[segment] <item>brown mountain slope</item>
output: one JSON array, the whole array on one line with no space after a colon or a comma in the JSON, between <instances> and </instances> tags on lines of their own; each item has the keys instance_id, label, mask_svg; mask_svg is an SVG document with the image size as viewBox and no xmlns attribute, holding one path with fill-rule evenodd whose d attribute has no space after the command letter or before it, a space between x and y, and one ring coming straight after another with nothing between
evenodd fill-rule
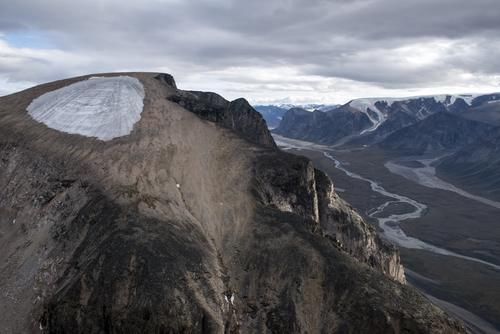
<instances>
[{"instance_id":1,"label":"brown mountain slope","mask_svg":"<svg viewBox=\"0 0 500 334\"><path fill-rule=\"evenodd\" d=\"M223 109L214 108L210 99L200 99L198 93L178 91L171 76L146 73L128 73L141 81L145 89L144 109L131 134L107 141L59 132L31 119L25 110L33 98L87 77L59 81L0 98L0 314L0 332L87 333L300 333L460 333L462 327L424 299L411 288L396 281L404 279L396 250L383 243L352 209L335 194L330 180L306 159L277 151L259 122L260 117L239 100L235 103L244 108L234 111L234 103L220 101ZM195 94L195 103L183 102L186 95ZM228 115L230 109L242 116Z\"/></svg>"}]
</instances>

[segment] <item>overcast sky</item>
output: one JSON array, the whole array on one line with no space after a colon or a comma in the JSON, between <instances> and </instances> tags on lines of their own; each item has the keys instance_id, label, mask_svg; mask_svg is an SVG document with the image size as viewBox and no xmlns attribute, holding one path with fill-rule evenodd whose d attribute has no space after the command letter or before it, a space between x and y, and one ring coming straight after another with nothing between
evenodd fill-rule
<instances>
[{"instance_id":1,"label":"overcast sky","mask_svg":"<svg viewBox=\"0 0 500 334\"><path fill-rule=\"evenodd\" d=\"M158 71L172 73L181 89L214 91L230 99L245 97L253 103L276 103L283 102L306 103L341 103L357 97L418 95L423 94L500 91L500 0L205 0L144 0L140 1L102 0L71 1L67 0L0 0L0 96L43 82L89 73L119 71Z\"/></svg>"}]
</instances>

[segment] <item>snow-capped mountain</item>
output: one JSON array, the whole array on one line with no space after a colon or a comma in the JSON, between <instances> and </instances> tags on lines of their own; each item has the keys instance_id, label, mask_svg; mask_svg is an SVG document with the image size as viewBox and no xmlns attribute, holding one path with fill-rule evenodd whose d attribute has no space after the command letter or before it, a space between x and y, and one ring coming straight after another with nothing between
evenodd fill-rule
<instances>
[{"instance_id":1,"label":"snow-capped mountain","mask_svg":"<svg viewBox=\"0 0 500 334\"><path fill-rule=\"evenodd\" d=\"M278 106L278 107L289 110L289 109L296 108L300 108L309 111L316 111L314 110L321 111L326 111L334 109L338 107L340 105L336 104L281 104L276 106Z\"/></svg>"},{"instance_id":2,"label":"snow-capped mountain","mask_svg":"<svg viewBox=\"0 0 500 334\"><path fill-rule=\"evenodd\" d=\"M314 112L307 114L301 114L300 121L296 122L297 118L295 113L288 112L283 116L283 120L275 132L288 137L313 141L325 144L333 144L347 141L359 144L372 144L382 140L392 133L402 128L415 124L436 113L443 112L455 113L463 117L485 122L500 122L500 102L500 94L481 95L477 94L464 94L460 95L440 95L397 98L366 98L354 99L343 105L331 110L325 111L323 115L318 115Z\"/></svg>"},{"instance_id":3,"label":"snow-capped mountain","mask_svg":"<svg viewBox=\"0 0 500 334\"><path fill-rule=\"evenodd\" d=\"M421 96L397 98L365 98L355 99L347 103L347 105L366 114L372 123L372 127L365 129L362 133L370 132L375 130L388 119L388 107L390 108L394 103L398 102L403 110L415 116L420 120L423 119L434 112L432 111L427 104L432 100L436 103L451 109L457 104L461 105L465 104L471 106L474 99L480 95L475 94L465 94L461 95L447 95ZM420 108L415 110L410 104L420 104Z\"/></svg>"}]
</instances>

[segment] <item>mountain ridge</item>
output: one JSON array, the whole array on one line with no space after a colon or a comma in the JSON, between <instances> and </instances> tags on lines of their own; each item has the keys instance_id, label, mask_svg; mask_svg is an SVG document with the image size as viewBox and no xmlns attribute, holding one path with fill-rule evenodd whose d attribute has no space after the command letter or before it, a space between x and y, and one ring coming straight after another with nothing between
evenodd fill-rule
<instances>
[{"instance_id":1,"label":"mountain ridge","mask_svg":"<svg viewBox=\"0 0 500 334\"><path fill-rule=\"evenodd\" d=\"M470 144L476 141L486 133L492 130L493 127L483 123L469 120L448 112L441 112L429 116L422 121L396 131L391 134L378 144L378 146L391 151L397 151L404 155L420 155L430 153L449 152Z\"/></svg>"},{"instance_id":2,"label":"mountain ridge","mask_svg":"<svg viewBox=\"0 0 500 334\"><path fill-rule=\"evenodd\" d=\"M494 102L500 99L500 94L493 93L485 95L475 95L471 94L453 95L420 96L405 98L375 98L355 99L338 108L325 112L331 115L330 119L326 118L319 122L310 115L302 120L300 126L308 128L307 133L295 130L292 125L294 120L285 114L282 123L286 124L286 128L278 126L274 131L280 134L294 139L311 140L318 143L332 145L347 142L358 145L371 145L382 140L393 132L405 127L419 122L431 115L440 112L449 112L480 121L490 122L491 113L485 112L482 120L480 114L471 112L489 103L489 111L495 106ZM368 118L369 123L358 117L359 121L348 120L344 125L345 120L336 120L333 115L338 110L351 111L355 113L362 113ZM319 139L312 133L321 128L332 128L332 136L323 136ZM345 133L337 133L334 129L343 128L351 129Z\"/></svg>"}]
</instances>

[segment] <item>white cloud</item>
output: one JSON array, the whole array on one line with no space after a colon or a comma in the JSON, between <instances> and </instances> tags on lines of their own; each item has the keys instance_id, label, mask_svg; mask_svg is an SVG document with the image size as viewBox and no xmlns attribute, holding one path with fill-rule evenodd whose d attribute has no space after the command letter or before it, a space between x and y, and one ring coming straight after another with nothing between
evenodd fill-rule
<instances>
[{"instance_id":1,"label":"white cloud","mask_svg":"<svg viewBox=\"0 0 500 334\"><path fill-rule=\"evenodd\" d=\"M63 76L75 75L80 72L85 70L89 63L89 58L65 51L54 49L43 49L23 48L13 47L0 37L0 77L5 82L9 82L13 85L17 83L33 84Z\"/></svg>"}]
</instances>

